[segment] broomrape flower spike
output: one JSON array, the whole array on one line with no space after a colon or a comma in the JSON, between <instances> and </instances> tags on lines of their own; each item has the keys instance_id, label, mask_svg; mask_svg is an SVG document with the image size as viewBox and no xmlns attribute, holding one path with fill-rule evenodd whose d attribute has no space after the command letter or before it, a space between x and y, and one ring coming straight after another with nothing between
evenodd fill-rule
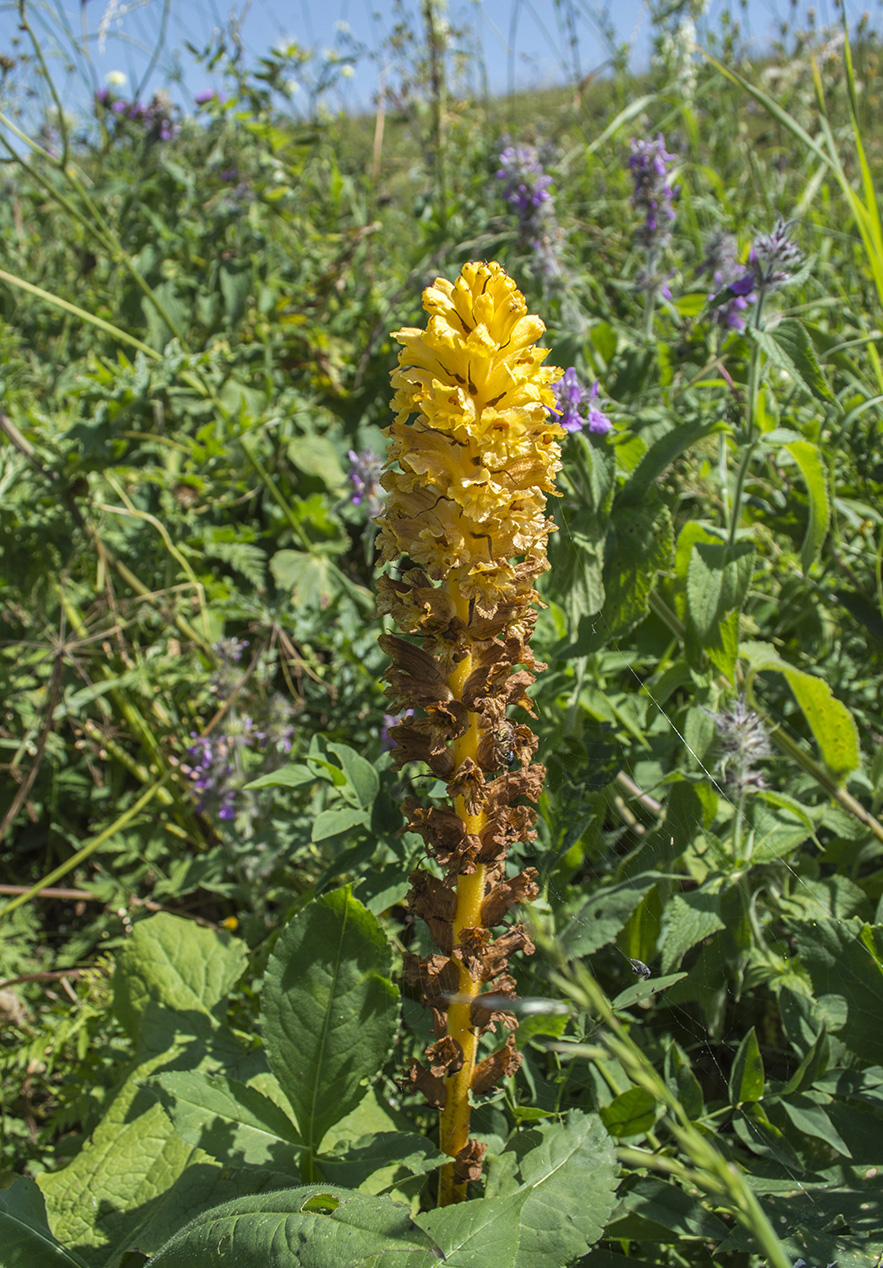
<instances>
[{"instance_id":1,"label":"broomrape flower spike","mask_svg":"<svg viewBox=\"0 0 883 1268\"><path fill-rule=\"evenodd\" d=\"M428 327L402 329L393 335L403 347L391 381L395 392L387 467L381 481L388 494L380 519L381 562L396 566L378 581L379 611L391 614L404 636L384 634L379 642L392 661L385 675L392 711L403 716L389 731L397 766L420 759L447 785L448 803L426 807L412 797L403 803L410 829L421 834L443 877L419 869L411 874L410 908L426 923L438 953L405 957L405 981L421 989L434 1020L435 1040L427 1050L428 1064L414 1062L405 1079L441 1111L440 1147L453 1160L441 1171L440 1205L465 1199L468 1182L479 1178L485 1146L469 1138L470 1096L484 1095L521 1064L512 1034L491 1054L479 1056L479 1041L486 1032L514 1031L518 1021L505 1004L517 997L508 966L511 953L535 949L522 925L515 923L494 938L513 906L537 896L535 868L506 879L505 862L509 843L533 840L537 801L546 771L531 761L538 741L528 725L508 716L511 707L534 714L526 689L543 666L534 661L529 645L536 618L535 579L548 568L546 496L553 493L563 431L554 414L553 384L563 371L542 365L547 352L535 345L546 329L499 263L470 262L454 284L441 277L423 293Z\"/></svg>"}]
</instances>

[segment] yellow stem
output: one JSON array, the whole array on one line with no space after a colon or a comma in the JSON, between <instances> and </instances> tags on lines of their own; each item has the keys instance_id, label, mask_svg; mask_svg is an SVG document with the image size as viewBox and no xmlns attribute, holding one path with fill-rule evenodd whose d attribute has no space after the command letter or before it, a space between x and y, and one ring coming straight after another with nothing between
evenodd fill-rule
<instances>
[{"instance_id":1,"label":"yellow stem","mask_svg":"<svg viewBox=\"0 0 883 1268\"><path fill-rule=\"evenodd\" d=\"M449 1006L447 1014L447 1034L459 1044L463 1054L463 1064L460 1070L446 1081L446 1100L440 1123L440 1149L453 1158L468 1143L470 1112L469 1093L477 1056L478 1036L471 1020L471 1003L480 991L481 983L472 979L465 967L460 966L457 999ZM458 877L456 910L453 922L454 947L458 945L462 929L481 926L481 908L485 891L486 867L479 863L472 874L462 874ZM477 714L471 713L468 729L452 744L453 756L457 767L467 758L477 759L481 736ZM466 1199L466 1185L455 1182L453 1163L442 1167L438 1205L447 1205ZM462 699L463 688L473 668L473 657L468 653L455 667L448 679L448 685L455 699ZM487 821L484 812L469 814L461 796L453 804L469 835L478 835ZM454 591L458 615L468 622L468 602Z\"/></svg>"}]
</instances>

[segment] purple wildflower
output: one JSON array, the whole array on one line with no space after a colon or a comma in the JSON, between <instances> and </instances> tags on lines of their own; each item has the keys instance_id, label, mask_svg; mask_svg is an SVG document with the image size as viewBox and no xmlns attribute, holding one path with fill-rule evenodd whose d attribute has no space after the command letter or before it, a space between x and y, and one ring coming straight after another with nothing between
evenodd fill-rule
<instances>
[{"instance_id":1,"label":"purple wildflower","mask_svg":"<svg viewBox=\"0 0 883 1268\"><path fill-rule=\"evenodd\" d=\"M575 367L569 367L558 381L552 385L556 400L557 410L550 412L567 432L581 431L585 425L591 434L604 435L613 429L610 420L595 403L599 395L599 383L596 379L589 390L580 385ZM585 416L580 412L587 404L589 412Z\"/></svg>"},{"instance_id":2,"label":"purple wildflower","mask_svg":"<svg viewBox=\"0 0 883 1268\"><path fill-rule=\"evenodd\" d=\"M714 322L724 330L744 330L745 320L742 315L748 305L756 301L754 271L741 265L738 260L736 238L731 234L717 230L710 237L706 246L706 258L696 270L697 274L709 273L718 289L708 295L709 303L713 305Z\"/></svg>"},{"instance_id":3,"label":"purple wildflower","mask_svg":"<svg viewBox=\"0 0 883 1268\"><path fill-rule=\"evenodd\" d=\"M366 450L359 453L352 450L347 452L351 463L348 477L353 487L352 503L356 506L366 504L369 518L373 518L379 514L382 508L384 494L380 481L383 468L383 459L371 450Z\"/></svg>"},{"instance_id":4,"label":"purple wildflower","mask_svg":"<svg viewBox=\"0 0 883 1268\"><path fill-rule=\"evenodd\" d=\"M659 250L668 245L671 236L668 224L676 218L672 205L679 193L680 187L672 188L668 181L668 169L677 157L666 152L663 134L660 132L655 140L631 140L631 152L629 164L634 184L632 206L643 214L644 222L638 232L639 240L650 250Z\"/></svg>"},{"instance_id":5,"label":"purple wildflower","mask_svg":"<svg viewBox=\"0 0 883 1268\"><path fill-rule=\"evenodd\" d=\"M223 96L214 89L210 88L206 88L195 94L193 99L195 104L200 105L204 105L216 101L220 104L224 100Z\"/></svg>"},{"instance_id":6,"label":"purple wildflower","mask_svg":"<svg viewBox=\"0 0 883 1268\"><path fill-rule=\"evenodd\" d=\"M515 146L509 145L499 155L500 168L495 174L496 179L503 181L503 197L517 215L521 242L535 254L533 268L536 275L559 276L562 268L558 257L558 247L562 234L555 216L554 199L549 190L553 178L544 169L541 155L536 147L524 145Z\"/></svg>"}]
</instances>

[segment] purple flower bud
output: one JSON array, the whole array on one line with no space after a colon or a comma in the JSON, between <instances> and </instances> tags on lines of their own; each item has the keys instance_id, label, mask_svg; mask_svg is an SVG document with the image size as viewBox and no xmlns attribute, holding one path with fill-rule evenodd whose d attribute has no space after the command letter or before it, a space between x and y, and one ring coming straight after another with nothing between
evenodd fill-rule
<instances>
[{"instance_id":1,"label":"purple flower bud","mask_svg":"<svg viewBox=\"0 0 883 1268\"><path fill-rule=\"evenodd\" d=\"M633 207L644 215L644 222L638 232L639 240L649 249L659 250L667 245L671 236L668 223L674 220L675 214L672 204L680 192L680 186L673 188L668 184L668 167L676 161L676 156L666 153L663 134L660 132L655 140L631 139L631 151L629 163L634 185L632 200Z\"/></svg>"},{"instance_id":2,"label":"purple flower bud","mask_svg":"<svg viewBox=\"0 0 883 1268\"><path fill-rule=\"evenodd\" d=\"M381 511L385 494L380 482L383 469L383 459L370 450L366 450L360 453L350 450L348 454L351 464L348 476L354 490L351 500L354 506L360 506L364 502L367 508L369 518L375 518Z\"/></svg>"}]
</instances>

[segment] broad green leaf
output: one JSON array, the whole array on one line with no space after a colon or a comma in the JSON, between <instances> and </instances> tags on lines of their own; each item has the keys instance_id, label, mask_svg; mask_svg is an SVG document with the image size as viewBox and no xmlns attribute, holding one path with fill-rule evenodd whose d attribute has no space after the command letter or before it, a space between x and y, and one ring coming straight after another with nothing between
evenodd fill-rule
<instances>
[{"instance_id":1,"label":"broad green leaf","mask_svg":"<svg viewBox=\"0 0 883 1268\"><path fill-rule=\"evenodd\" d=\"M603 580L605 595L602 621L587 616L581 621L577 639L567 650L568 655L582 655L609 644L611 638L625 634L647 615L649 595L655 583L657 571L670 566L673 547L671 520L667 508L657 505L614 505L607 536Z\"/></svg>"},{"instance_id":2,"label":"broad green leaf","mask_svg":"<svg viewBox=\"0 0 883 1268\"><path fill-rule=\"evenodd\" d=\"M291 591L291 602L298 607L315 607L332 602L345 587L345 579L330 558L324 554L303 552L290 549L284 549L276 552L270 559L270 570L278 588Z\"/></svg>"},{"instance_id":3,"label":"broad green leaf","mask_svg":"<svg viewBox=\"0 0 883 1268\"><path fill-rule=\"evenodd\" d=\"M823 371L808 332L798 319L787 318L764 331L757 331L752 327L749 332L761 345L773 363L786 372L810 394L820 401L830 404L836 400Z\"/></svg>"},{"instance_id":4,"label":"broad green leaf","mask_svg":"<svg viewBox=\"0 0 883 1268\"><path fill-rule=\"evenodd\" d=\"M244 786L248 790L274 786L299 787L316 782L316 774L303 764L289 764L259 777Z\"/></svg>"},{"instance_id":5,"label":"broad green leaf","mask_svg":"<svg viewBox=\"0 0 883 1268\"><path fill-rule=\"evenodd\" d=\"M239 322L245 310L253 280L251 260L223 258L220 263L219 276L220 290L223 298L228 326L232 326Z\"/></svg>"},{"instance_id":6,"label":"broad green leaf","mask_svg":"<svg viewBox=\"0 0 883 1268\"><path fill-rule=\"evenodd\" d=\"M84 1260L61 1244L50 1231L43 1195L34 1180L26 1177L16 1177L11 1186L5 1189L0 1188L0 1268L84 1268Z\"/></svg>"},{"instance_id":7,"label":"broad green leaf","mask_svg":"<svg viewBox=\"0 0 883 1268\"><path fill-rule=\"evenodd\" d=\"M684 953L725 926L720 911L720 895L701 890L696 890L674 896L666 907L662 949L662 970L664 974L678 965Z\"/></svg>"},{"instance_id":8,"label":"broad green leaf","mask_svg":"<svg viewBox=\"0 0 883 1268\"><path fill-rule=\"evenodd\" d=\"M442 1252L442 1257L434 1262L449 1268L515 1268L519 1242L519 1219L528 1194L523 1189L504 1198L472 1200L422 1213L415 1220Z\"/></svg>"},{"instance_id":9,"label":"broad green leaf","mask_svg":"<svg viewBox=\"0 0 883 1268\"><path fill-rule=\"evenodd\" d=\"M186 1070L158 1075L149 1080L147 1086L158 1098L179 1136L189 1144L197 1146L225 1165L269 1166L279 1172L289 1172L299 1179L297 1161L302 1145L293 1124L275 1103L257 1091L235 1080L221 1076L209 1077Z\"/></svg>"},{"instance_id":10,"label":"broad green leaf","mask_svg":"<svg viewBox=\"0 0 883 1268\"><path fill-rule=\"evenodd\" d=\"M560 932L559 941L568 958L589 955L613 941L643 897L665 876L661 873L651 872L633 877L619 884L599 889Z\"/></svg>"},{"instance_id":11,"label":"broad green leaf","mask_svg":"<svg viewBox=\"0 0 883 1268\"><path fill-rule=\"evenodd\" d=\"M598 1115L572 1110L562 1121L541 1123L516 1137L513 1145L519 1159L519 1172L527 1196L521 1211L519 1239L515 1268L558 1268L584 1254L600 1238L615 1203L618 1169L613 1145Z\"/></svg>"},{"instance_id":12,"label":"broad green leaf","mask_svg":"<svg viewBox=\"0 0 883 1268\"><path fill-rule=\"evenodd\" d=\"M321 811L313 822L311 837L313 842L324 841L347 832L358 826L367 826L368 817L363 809L343 807Z\"/></svg>"},{"instance_id":13,"label":"broad green leaf","mask_svg":"<svg viewBox=\"0 0 883 1268\"><path fill-rule=\"evenodd\" d=\"M389 1131L368 1136L342 1150L340 1156L322 1154L318 1160L323 1177L331 1183L376 1194L394 1187L406 1176L428 1173L450 1160L428 1141L412 1132Z\"/></svg>"},{"instance_id":14,"label":"broad green leaf","mask_svg":"<svg viewBox=\"0 0 883 1268\"><path fill-rule=\"evenodd\" d=\"M342 795L348 799L353 798L355 804L368 811L373 806L379 791L379 777L373 764L368 761L347 745L329 742L327 749L337 757L347 778L347 784L341 789Z\"/></svg>"},{"instance_id":15,"label":"broad green leaf","mask_svg":"<svg viewBox=\"0 0 883 1268\"><path fill-rule=\"evenodd\" d=\"M316 1151L328 1129L357 1106L366 1093L365 1082L376 1080L395 1039L398 1017L398 991L391 981L392 954L381 925L346 888L321 895L290 921L279 937L265 974L262 1001L263 1033L270 1065L293 1108L303 1140Z\"/></svg>"},{"instance_id":16,"label":"broad green leaf","mask_svg":"<svg viewBox=\"0 0 883 1268\"><path fill-rule=\"evenodd\" d=\"M193 922L163 912L136 924L131 936L118 954L114 979L114 1011L131 1036L143 1039L149 1050L167 1046L166 1038L157 1031L156 1012L187 1014L189 1024L207 1038L223 1019L228 993L244 970L247 956L246 944L227 933L203 928ZM152 1025L143 1025L149 1014Z\"/></svg>"},{"instance_id":17,"label":"broad green leaf","mask_svg":"<svg viewBox=\"0 0 883 1268\"><path fill-rule=\"evenodd\" d=\"M657 1100L646 1088L632 1087L616 1096L612 1102L599 1110L600 1117L607 1131L616 1139L643 1135L652 1128L656 1118L658 1106Z\"/></svg>"},{"instance_id":18,"label":"broad green leaf","mask_svg":"<svg viewBox=\"0 0 883 1268\"><path fill-rule=\"evenodd\" d=\"M791 927L800 959L812 982L815 997L838 996L846 1003L847 1014L842 1024L830 1027L854 1054L866 1061L879 1062L881 1053L880 1020L883 1015L883 925L870 926L855 918L849 920L823 920L794 923Z\"/></svg>"},{"instance_id":19,"label":"broad green leaf","mask_svg":"<svg viewBox=\"0 0 883 1268\"><path fill-rule=\"evenodd\" d=\"M336 448L330 439L324 436L312 435L292 440L287 447L288 457L294 467L304 474L322 481L330 492L339 493L345 486L347 482Z\"/></svg>"},{"instance_id":20,"label":"broad green leaf","mask_svg":"<svg viewBox=\"0 0 883 1268\"><path fill-rule=\"evenodd\" d=\"M753 574L754 548L752 543L745 541L735 543L733 547L698 541L693 546L687 571L686 590L688 615L698 638L704 640L712 635L723 617L731 611L739 611L744 603Z\"/></svg>"},{"instance_id":21,"label":"broad green leaf","mask_svg":"<svg viewBox=\"0 0 883 1268\"><path fill-rule=\"evenodd\" d=\"M638 505L643 502L650 487L677 458L693 445L713 434L726 430L726 424L715 420L711 422L676 423L649 447L638 463L627 481L621 497L623 505Z\"/></svg>"},{"instance_id":22,"label":"broad green leaf","mask_svg":"<svg viewBox=\"0 0 883 1268\"><path fill-rule=\"evenodd\" d=\"M408 1208L382 1196L369 1196L328 1185L313 1185L232 1201L199 1215L168 1241L150 1261L150 1268L214 1268L223 1261L241 1268L346 1268L437 1268L439 1259L431 1240L411 1218Z\"/></svg>"},{"instance_id":23,"label":"broad green leaf","mask_svg":"<svg viewBox=\"0 0 883 1268\"><path fill-rule=\"evenodd\" d=\"M830 505L827 486L827 475L818 446L806 440L798 440L786 445L785 449L794 459L800 469L807 487L808 497L808 520L801 552L801 561L804 573L808 572L810 565L817 557L827 534L830 522Z\"/></svg>"},{"instance_id":24,"label":"broad green leaf","mask_svg":"<svg viewBox=\"0 0 883 1268\"><path fill-rule=\"evenodd\" d=\"M729 1079L729 1088L731 1101L735 1106L760 1100L763 1096L765 1084L764 1066L754 1027L752 1027L743 1038L735 1056Z\"/></svg>"}]
</instances>

